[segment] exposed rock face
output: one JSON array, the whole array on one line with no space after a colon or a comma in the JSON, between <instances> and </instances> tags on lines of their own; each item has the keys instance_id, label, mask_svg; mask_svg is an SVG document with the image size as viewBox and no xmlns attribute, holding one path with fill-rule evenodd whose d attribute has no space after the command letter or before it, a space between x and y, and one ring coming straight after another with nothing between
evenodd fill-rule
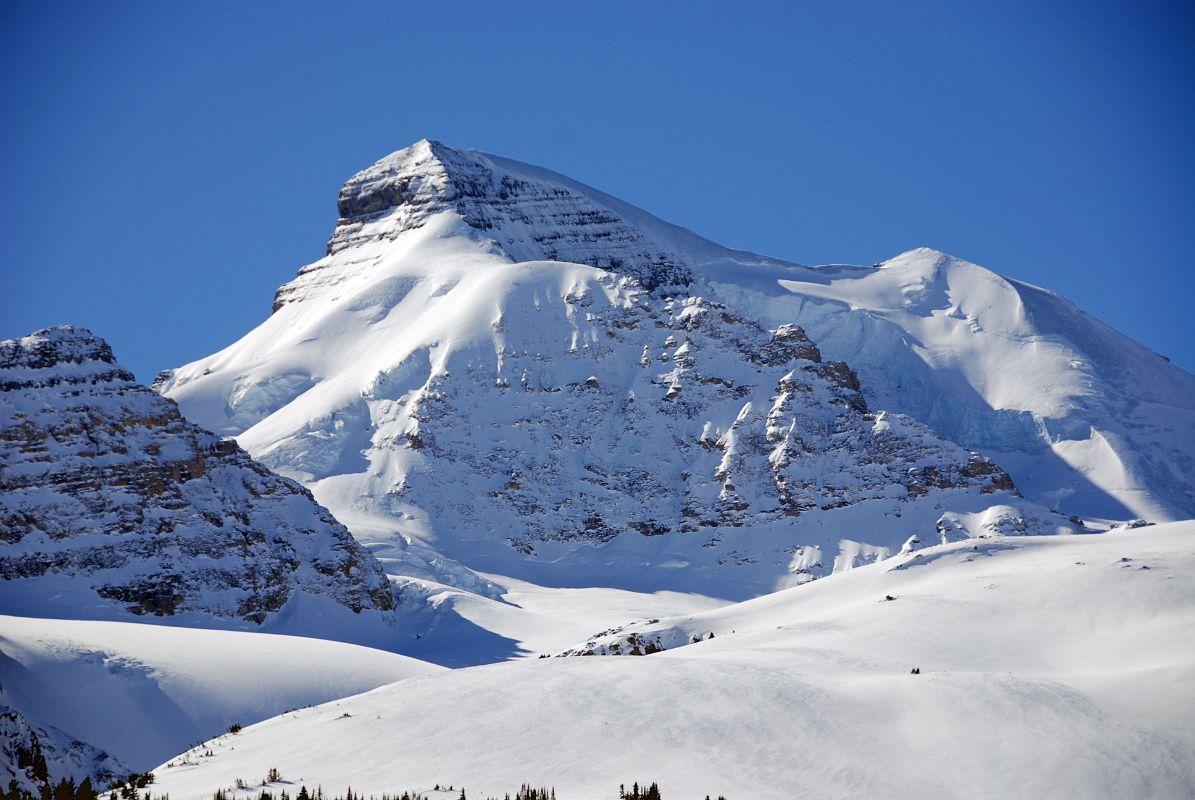
<instances>
[{"instance_id":1,"label":"exposed rock face","mask_svg":"<svg viewBox=\"0 0 1195 800\"><path fill-rule=\"evenodd\" d=\"M942 439L917 422L897 415L868 413L855 375L845 364L823 362L816 346L794 325L769 332L724 306L697 298L659 300L613 276L598 278L605 290L565 295L563 314L539 313L542 328L584 318L584 347L554 352L524 339L495 356L468 350L457 355L410 401L400 425L387 424L370 452L379 463L393 447L416 451L421 462L452 467L410 471L394 492L457 530L491 531L528 556L546 541L605 543L621 535L701 534L714 545L731 528L766 526L787 539L794 518L811 511L829 511L869 501L915 501L937 490L1015 492L1007 475L988 460ZM367 398L385 400L388 380L381 375ZM536 315L535 310L507 308L509 316ZM275 457L286 460L293 451L282 448Z\"/></svg>"},{"instance_id":2,"label":"exposed rock face","mask_svg":"<svg viewBox=\"0 0 1195 800\"><path fill-rule=\"evenodd\" d=\"M189 615L199 624L258 627L272 621L287 604L305 595L381 631L394 622L390 586L379 565L305 488L257 463L235 444L182 419L175 404L138 383L114 361L110 346L83 328L59 327L0 343L0 568L5 610L20 612L26 599L43 595L32 605L38 613L61 612L64 616Z\"/></svg>"},{"instance_id":3,"label":"exposed rock face","mask_svg":"<svg viewBox=\"0 0 1195 800\"><path fill-rule=\"evenodd\" d=\"M799 322L829 357L846 361L859 373L869 403L916 418L952 440L986 454L1009 471L1026 497L1069 514L1098 519L1184 519L1195 514L1195 378L1052 292L1003 277L973 263L921 247L873 267L825 266L787 275L772 270L773 281L742 281L725 271L704 281L698 268L694 290L744 310L765 325Z\"/></svg>"}]
</instances>

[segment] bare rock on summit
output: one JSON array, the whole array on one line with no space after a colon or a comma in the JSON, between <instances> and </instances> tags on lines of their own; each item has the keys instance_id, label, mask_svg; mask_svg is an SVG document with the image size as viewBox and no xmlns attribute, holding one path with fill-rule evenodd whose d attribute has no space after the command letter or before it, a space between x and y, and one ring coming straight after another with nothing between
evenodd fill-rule
<instances>
[{"instance_id":1,"label":"bare rock on summit","mask_svg":"<svg viewBox=\"0 0 1195 800\"><path fill-rule=\"evenodd\" d=\"M338 196L339 223L328 243L329 256L369 242L393 240L403 232L423 226L434 214L453 213L478 237L486 239L512 261L565 260L633 276L648 290L688 285L693 277L689 266L662 237L637 227L617 200L596 196L559 175L470 150L455 149L428 139L394 153L348 179ZM302 271L299 278L277 291L274 309L303 296L308 284L324 278L310 275L321 267L318 263Z\"/></svg>"}]
</instances>

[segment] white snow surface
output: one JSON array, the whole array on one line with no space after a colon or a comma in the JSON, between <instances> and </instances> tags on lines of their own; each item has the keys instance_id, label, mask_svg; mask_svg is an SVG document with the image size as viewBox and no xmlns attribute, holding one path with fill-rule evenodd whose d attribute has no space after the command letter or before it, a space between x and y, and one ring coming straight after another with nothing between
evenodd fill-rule
<instances>
[{"instance_id":1,"label":"white snow surface","mask_svg":"<svg viewBox=\"0 0 1195 800\"><path fill-rule=\"evenodd\" d=\"M198 748L157 768L158 787L178 800L200 800L240 778L253 782L276 766L294 791L300 784L367 794L453 783L475 797L512 791L523 782L554 784L560 798L616 798L619 783L658 781L665 797L846 798L1189 797L1195 789L1195 648L1194 521L1082 536L1002 537L937 545L746 602L658 624L714 638L641 658L598 657L537 659L442 672L272 719Z\"/></svg>"},{"instance_id":2,"label":"white snow surface","mask_svg":"<svg viewBox=\"0 0 1195 800\"><path fill-rule=\"evenodd\" d=\"M247 725L292 709L317 704L409 678L437 674L442 668L381 650L325 640L263 633L196 629L111 621L58 620L0 616L0 699L37 725L57 728L113 755L131 769L142 772L197 743L227 730L232 723Z\"/></svg>"}]
</instances>

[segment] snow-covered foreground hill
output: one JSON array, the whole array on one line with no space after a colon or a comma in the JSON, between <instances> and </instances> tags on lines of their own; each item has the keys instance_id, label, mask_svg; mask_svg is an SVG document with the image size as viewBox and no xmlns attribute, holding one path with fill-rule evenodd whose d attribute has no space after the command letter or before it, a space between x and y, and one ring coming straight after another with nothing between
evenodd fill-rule
<instances>
[{"instance_id":1,"label":"snow-covered foreground hill","mask_svg":"<svg viewBox=\"0 0 1195 800\"><path fill-rule=\"evenodd\" d=\"M442 668L387 652L338 642L272 634L198 629L108 621L56 620L0 616L0 704L19 710L32 723L61 730L115 756L129 768L141 772L198 742L226 730L232 724L249 724L291 709L324 702L412 677L437 674Z\"/></svg>"},{"instance_id":2,"label":"snow-covered foreground hill","mask_svg":"<svg viewBox=\"0 0 1195 800\"><path fill-rule=\"evenodd\" d=\"M555 784L560 798L615 798L619 783L658 781L666 798L725 793L729 798L1189 797L1195 789L1195 558L1195 522L1072 537L1000 537L935 546L740 604L658 624L706 636L706 640L641 658L585 657L521 661L429 675L278 717L209 743L157 768L158 787L177 800L203 800L240 778L252 783L276 767L293 791L301 784L368 794L447 783L466 786L470 796L511 791L524 781Z\"/></svg>"}]
</instances>

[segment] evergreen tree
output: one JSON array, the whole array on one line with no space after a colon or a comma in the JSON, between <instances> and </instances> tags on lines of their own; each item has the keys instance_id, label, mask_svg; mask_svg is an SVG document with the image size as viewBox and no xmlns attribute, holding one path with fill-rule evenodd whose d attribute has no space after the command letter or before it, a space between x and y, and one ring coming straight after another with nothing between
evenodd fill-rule
<instances>
[{"instance_id":1,"label":"evergreen tree","mask_svg":"<svg viewBox=\"0 0 1195 800\"><path fill-rule=\"evenodd\" d=\"M53 791L53 800L73 800L74 796L74 788L73 783L64 776L55 787Z\"/></svg>"}]
</instances>

